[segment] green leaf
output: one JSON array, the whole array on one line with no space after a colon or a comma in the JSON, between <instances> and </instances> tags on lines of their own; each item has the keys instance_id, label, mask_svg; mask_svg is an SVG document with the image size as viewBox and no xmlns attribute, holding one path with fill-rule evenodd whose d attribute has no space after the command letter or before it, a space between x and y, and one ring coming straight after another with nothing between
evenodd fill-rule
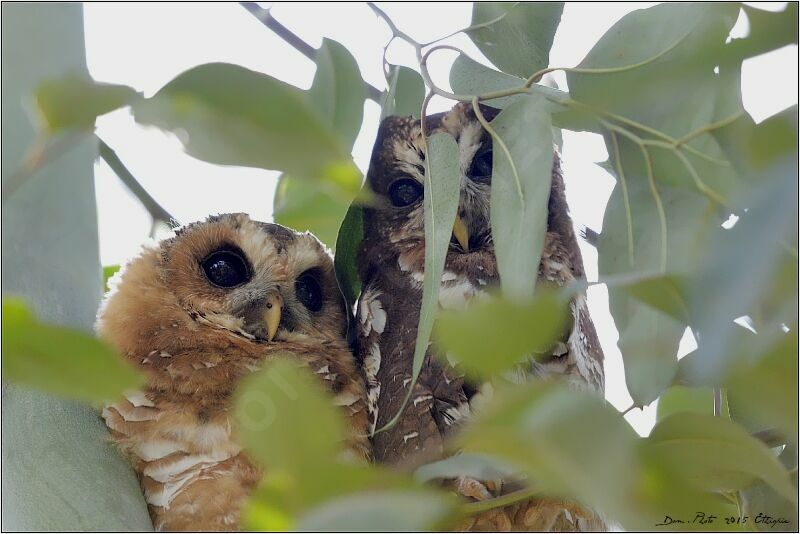
<instances>
[{"instance_id":1,"label":"green leaf","mask_svg":"<svg viewBox=\"0 0 800 534\"><path fill-rule=\"evenodd\" d=\"M136 122L154 125L177 134L189 154L209 162L224 165L238 165L284 171L299 179L323 180L353 195L360 187L360 175L344 146L301 90L269 76L231 64L213 63L198 66L179 75L151 97L134 106Z\"/></svg>"},{"instance_id":2,"label":"green leaf","mask_svg":"<svg viewBox=\"0 0 800 534\"><path fill-rule=\"evenodd\" d=\"M444 529L450 524L455 514L456 500L443 494L421 489L414 491L392 491L361 493L332 500L310 511L298 521L298 531L342 531L361 532L392 531L401 532L436 531Z\"/></svg>"},{"instance_id":3,"label":"green leaf","mask_svg":"<svg viewBox=\"0 0 800 534\"><path fill-rule=\"evenodd\" d=\"M346 435L343 418L322 386L309 370L301 368L291 360L292 355L286 352L285 357L279 358L262 369L244 378L236 390L234 402L235 430L238 441L244 445L250 456L266 467L297 473L313 471L318 463L334 458L342 448L342 442Z\"/></svg>"},{"instance_id":4,"label":"green leaf","mask_svg":"<svg viewBox=\"0 0 800 534\"><path fill-rule=\"evenodd\" d=\"M504 295L508 298L525 300L533 295L547 224L547 208L550 196L553 156L552 127L549 114L544 108L544 99L531 97L511 104L491 122L497 136L493 136L493 169L491 189L491 223L496 257Z\"/></svg>"},{"instance_id":5,"label":"green leaf","mask_svg":"<svg viewBox=\"0 0 800 534\"><path fill-rule=\"evenodd\" d=\"M541 487L545 494L569 496L596 508L617 520L624 520L638 513L631 507L630 496L636 477L636 434L620 415L599 397L589 392L573 390L553 382L534 383L497 389L490 400L456 438L456 443L467 451L488 454L522 467Z\"/></svg>"},{"instance_id":6,"label":"green leaf","mask_svg":"<svg viewBox=\"0 0 800 534\"><path fill-rule=\"evenodd\" d=\"M784 468L766 445L750 435L741 427L723 417L684 412L671 415L657 424L644 444L644 453L651 455L677 475L696 487L711 491L737 490L747 486L757 479L763 480L786 498L796 503L795 491Z\"/></svg>"},{"instance_id":7,"label":"green leaf","mask_svg":"<svg viewBox=\"0 0 800 534\"><path fill-rule=\"evenodd\" d=\"M392 66L389 81L389 88L381 105L381 120L388 116L412 116L416 118L420 118L421 109L425 94L425 87L421 76L415 70L402 66Z\"/></svg>"},{"instance_id":8,"label":"green leaf","mask_svg":"<svg viewBox=\"0 0 800 534\"><path fill-rule=\"evenodd\" d=\"M439 132L427 138L427 151L423 206L425 221L425 252L423 289L412 370L412 380L403 407L410 397L424 361L438 307L439 288L459 201L460 190L459 149L455 140L449 133ZM397 412L386 426L392 425L402 414Z\"/></svg>"},{"instance_id":9,"label":"green leaf","mask_svg":"<svg viewBox=\"0 0 800 534\"><path fill-rule=\"evenodd\" d=\"M507 462L501 460L490 455L483 454L467 453L462 452L441 460L426 464L418 468L414 473L414 478L422 483L437 479L454 479L460 476L465 476L480 480L491 480L506 479L518 474L519 470Z\"/></svg>"},{"instance_id":10,"label":"green leaf","mask_svg":"<svg viewBox=\"0 0 800 534\"><path fill-rule=\"evenodd\" d=\"M288 175L282 175L279 181L274 198L273 215L275 222L299 231L310 231L321 241L333 250L336 244L339 226L349 206L349 202L344 195L326 192L322 183L317 183L296 179Z\"/></svg>"},{"instance_id":11,"label":"green leaf","mask_svg":"<svg viewBox=\"0 0 800 534\"><path fill-rule=\"evenodd\" d=\"M103 266L103 282L104 292L109 292L109 284L108 286L109 281L120 269L120 265L112 265L108 266Z\"/></svg>"},{"instance_id":12,"label":"green leaf","mask_svg":"<svg viewBox=\"0 0 800 534\"><path fill-rule=\"evenodd\" d=\"M612 160L620 161L623 169L606 208L602 231L598 244L598 264L601 277L630 273L636 275L664 272L672 276L692 272L708 241L708 235L722 222L707 199L690 190L661 187L656 189L664 211L666 226L662 226L656 201L647 179L642 157L635 152L638 148L624 147L621 138L617 141L621 158L615 157L613 137L610 144ZM654 288L671 295L670 286L663 283L669 276L659 282L643 283L638 288L637 298L632 298L625 284L609 284L609 304L620 337L618 343L624 360L627 387L636 405L646 405L656 399L662 391L672 383L677 370L677 349L687 324L659 310L666 309L678 316L683 314L673 294L668 301L662 301L658 293L653 295Z\"/></svg>"},{"instance_id":13,"label":"green leaf","mask_svg":"<svg viewBox=\"0 0 800 534\"><path fill-rule=\"evenodd\" d=\"M752 366L740 366L726 380L726 389L732 419L742 424L750 431L778 428L786 438L796 445L798 430L798 405L789 399L796 399L798 394L797 374L798 370L798 344L797 331L786 334Z\"/></svg>"},{"instance_id":14,"label":"green leaf","mask_svg":"<svg viewBox=\"0 0 800 534\"><path fill-rule=\"evenodd\" d=\"M755 530L763 532L790 532L798 530L798 511L796 503L786 499L769 486L765 484L759 484L743 489L740 493L742 498L743 512L749 516L749 522ZM797 450L793 447L785 447L779 458L784 467L793 472L791 477L796 493L798 485L797 458Z\"/></svg>"},{"instance_id":15,"label":"green leaf","mask_svg":"<svg viewBox=\"0 0 800 534\"><path fill-rule=\"evenodd\" d=\"M345 147L352 148L362 124L364 101L366 97L365 86L356 61L347 49L339 43L324 37L322 44L315 56L317 70L308 94L311 101L338 134Z\"/></svg>"},{"instance_id":16,"label":"green leaf","mask_svg":"<svg viewBox=\"0 0 800 534\"><path fill-rule=\"evenodd\" d=\"M686 282L680 275L658 275L640 279L629 284L619 285L634 298L654 308L683 323L688 324L690 320L689 312L684 294Z\"/></svg>"},{"instance_id":17,"label":"green leaf","mask_svg":"<svg viewBox=\"0 0 800 534\"><path fill-rule=\"evenodd\" d=\"M697 413L709 415L713 415L714 407L714 392L712 388L693 388L675 385L664 391L658 399L656 420L660 421L673 414L687 412Z\"/></svg>"},{"instance_id":18,"label":"green leaf","mask_svg":"<svg viewBox=\"0 0 800 534\"><path fill-rule=\"evenodd\" d=\"M709 47L723 44L738 15L738 4L684 3L666 3L649 8L631 11L610 28L580 63L576 69L594 69L602 72L567 72L567 80L572 98L586 104L636 120L675 136L682 136L693 128L686 129L686 120L694 120L701 125L709 124L714 102L698 98L698 88L703 84L700 80L713 78L711 71L716 63L712 57L699 58L697 52ZM694 103L689 110L685 104L688 100Z\"/></svg>"},{"instance_id":19,"label":"green leaf","mask_svg":"<svg viewBox=\"0 0 800 534\"><path fill-rule=\"evenodd\" d=\"M339 286L348 303L349 310L356 301L361 291L361 281L358 273L357 260L358 251L364 234L363 223L363 208L360 204L353 202L350 206L339 229L336 245L336 254L334 260L334 265Z\"/></svg>"},{"instance_id":20,"label":"green leaf","mask_svg":"<svg viewBox=\"0 0 800 534\"><path fill-rule=\"evenodd\" d=\"M141 98L141 94L128 86L98 83L85 74L73 73L62 78L42 83L36 90L34 97L46 132L52 134L71 129L91 130L94 126L97 117L133 103Z\"/></svg>"},{"instance_id":21,"label":"green leaf","mask_svg":"<svg viewBox=\"0 0 800 534\"><path fill-rule=\"evenodd\" d=\"M486 57L502 71L525 79L549 65L549 55L564 6L563 2L530 3L520 2L511 3L499 2L474 2L471 26L497 21L480 28L470 30L467 34Z\"/></svg>"},{"instance_id":22,"label":"green leaf","mask_svg":"<svg viewBox=\"0 0 800 534\"><path fill-rule=\"evenodd\" d=\"M3 299L2 310L2 370L6 379L27 386L73 399L95 403L101 403L120 399L125 391L137 388L144 381L136 369L115 352L112 347L88 334L68 328L40 323L20 299Z\"/></svg>"},{"instance_id":23,"label":"green leaf","mask_svg":"<svg viewBox=\"0 0 800 534\"><path fill-rule=\"evenodd\" d=\"M448 353L448 358L456 361L470 374L477 377L487 377L508 369L521 362L525 356L534 353L546 354L565 327L567 316L566 301L554 292L541 291L529 302L520 302L497 298L474 302L465 311L442 311L437 321L434 338Z\"/></svg>"}]
</instances>

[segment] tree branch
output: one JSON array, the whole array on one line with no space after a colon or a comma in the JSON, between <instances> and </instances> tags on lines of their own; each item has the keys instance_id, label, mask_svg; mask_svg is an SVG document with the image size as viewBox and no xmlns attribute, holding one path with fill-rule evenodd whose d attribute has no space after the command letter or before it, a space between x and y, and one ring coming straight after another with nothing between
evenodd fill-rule
<instances>
[{"instance_id":1,"label":"tree branch","mask_svg":"<svg viewBox=\"0 0 800 534\"><path fill-rule=\"evenodd\" d=\"M265 26L306 57L314 61L317 50L307 43L278 21L272 16L269 9L261 8L256 2L240 2L240 5L243 7L255 17ZM380 104L382 94L381 90L365 81L364 84L367 91L368 98Z\"/></svg>"},{"instance_id":2,"label":"tree branch","mask_svg":"<svg viewBox=\"0 0 800 534\"><path fill-rule=\"evenodd\" d=\"M177 220L150 195L125 166L121 161L113 149L109 146L101 139L98 136L99 156L104 160L126 186L137 198L150 214L154 221L161 221L173 227L178 224Z\"/></svg>"}]
</instances>

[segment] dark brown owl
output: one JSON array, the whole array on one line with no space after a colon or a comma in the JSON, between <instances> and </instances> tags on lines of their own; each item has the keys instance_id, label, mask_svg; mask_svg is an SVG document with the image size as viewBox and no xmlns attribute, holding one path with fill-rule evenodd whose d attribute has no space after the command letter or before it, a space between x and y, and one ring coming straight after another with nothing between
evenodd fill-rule
<instances>
[{"instance_id":1,"label":"dark brown owl","mask_svg":"<svg viewBox=\"0 0 800 534\"><path fill-rule=\"evenodd\" d=\"M424 221L423 208L425 156L419 120L390 116L382 122L372 156L367 182L378 198L376 205L364 211L364 239L357 259L363 286L357 307L358 351L368 382L368 402L371 428L384 426L399 410L410 384L424 272ZM460 202L439 291L439 304L442 309L462 308L473 298L499 282L490 224L490 196L493 157L491 136L483 130L470 105L460 104L448 112L427 117L428 136L440 130L451 134L458 143L461 179ZM375 460L397 464L424 450L428 457L442 451L443 439L468 415L481 397L481 385L469 383L458 370L448 365L445 358L433 356L437 348L430 346L410 402L397 425L372 437ZM570 303L572 323L547 360L532 361L520 371L524 378L559 376L576 386L604 390L603 356L583 295L578 295ZM583 263L567 208L558 155L554 153L551 196L549 201L548 226L539 272L532 275L562 285L584 276ZM537 500L479 517L470 528L537 530L602 530L603 524L594 513L560 502ZM477 481L465 479L455 481L460 493L478 499L489 498L493 492ZM496 109L481 107L488 121L497 115ZM492 490L503 491L494 484L488 485Z\"/></svg>"},{"instance_id":2,"label":"dark brown owl","mask_svg":"<svg viewBox=\"0 0 800 534\"><path fill-rule=\"evenodd\" d=\"M360 457L367 457L365 394L362 377L344 340L347 324L344 303L336 282L329 253L313 235L297 233L281 226L254 221L244 214L214 216L179 230L176 236L148 249L126 266L99 313L98 332L146 374L147 386L102 411L113 440L129 460L138 474L156 530L238 530L240 506L263 475L232 437L231 396L239 380L281 353L310 368L328 388L353 424L352 450Z\"/></svg>"}]
</instances>

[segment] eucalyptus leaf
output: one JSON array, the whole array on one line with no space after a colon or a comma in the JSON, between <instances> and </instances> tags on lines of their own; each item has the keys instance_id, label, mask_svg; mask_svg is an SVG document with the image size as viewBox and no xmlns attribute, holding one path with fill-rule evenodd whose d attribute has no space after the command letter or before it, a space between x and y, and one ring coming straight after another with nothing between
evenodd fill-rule
<instances>
[{"instance_id":1,"label":"eucalyptus leaf","mask_svg":"<svg viewBox=\"0 0 800 534\"><path fill-rule=\"evenodd\" d=\"M671 415L658 423L645 442L645 454L651 454L674 473L693 485L706 490L714 491L737 490L752 484L754 480L763 480L790 501L796 502L796 494L785 469L766 445L750 435L740 426L723 417L684 412Z\"/></svg>"},{"instance_id":2,"label":"eucalyptus leaf","mask_svg":"<svg viewBox=\"0 0 800 534\"><path fill-rule=\"evenodd\" d=\"M349 206L338 232L336 244L336 254L334 260L334 265L339 286L346 299L350 309L358 298L361 290L361 282L357 265L357 256L364 233L363 222L363 207L359 204L354 202Z\"/></svg>"},{"instance_id":3,"label":"eucalyptus leaf","mask_svg":"<svg viewBox=\"0 0 800 534\"><path fill-rule=\"evenodd\" d=\"M292 354L286 353L260 370L244 378L236 390L234 400L235 434L239 443L243 444L251 457L267 468L282 469L296 474L314 470L315 464L334 457L342 448L342 443L346 435L343 417L338 411L318 380L310 371L291 361Z\"/></svg>"},{"instance_id":4,"label":"eucalyptus leaf","mask_svg":"<svg viewBox=\"0 0 800 534\"><path fill-rule=\"evenodd\" d=\"M485 378L511 368L516 364L522 363L524 357L533 353L547 354L566 326L567 310L566 300L553 292L539 291L531 301L523 302L494 298L473 303L464 311L442 311L436 323L435 339L448 353L448 358L457 361L469 375Z\"/></svg>"},{"instance_id":5,"label":"eucalyptus leaf","mask_svg":"<svg viewBox=\"0 0 800 534\"><path fill-rule=\"evenodd\" d=\"M299 531L319 532L324 531L375 532L385 531L404 532L429 531L445 530L455 516L457 500L445 495L428 490L419 489L415 491L398 491L366 492L331 500L308 512L299 520L297 527Z\"/></svg>"},{"instance_id":6,"label":"eucalyptus leaf","mask_svg":"<svg viewBox=\"0 0 800 534\"><path fill-rule=\"evenodd\" d=\"M488 454L522 467L541 487L545 494L567 495L596 508L609 516L627 523L639 513L630 497L637 480L636 448L636 434L620 415L596 395L583 391L575 391L557 383L532 383L499 389L470 423L456 438L456 443L468 452Z\"/></svg>"},{"instance_id":7,"label":"eucalyptus leaf","mask_svg":"<svg viewBox=\"0 0 800 534\"><path fill-rule=\"evenodd\" d=\"M549 65L549 55L564 6L564 2L546 2L538 3L516 2L474 2L473 6L471 26L485 25L468 31L468 35L485 56L502 71L525 79Z\"/></svg>"},{"instance_id":8,"label":"eucalyptus leaf","mask_svg":"<svg viewBox=\"0 0 800 534\"><path fill-rule=\"evenodd\" d=\"M308 94L312 103L329 122L339 136L345 147L352 148L361 127L366 90L356 60L344 46L335 41L325 38L315 56L317 70Z\"/></svg>"},{"instance_id":9,"label":"eucalyptus leaf","mask_svg":"<svg viewBox=\"0 0 800 534\"><path fill-rule=\"evenodd\" d=\"M301 90L269 76L232 64L212 63L195 67L179 75L151 97L133 106L136 122L155 126L176 133L190 155L215 164L245 166L284 171L299 179L324 180L354 195L360 186L360 175L344 145Z\"/></svg>"},{"instance_id":10,"label":"eucalyptus leaf","mask_svg":"<svg viewBox=\"0 0 800 534\"><path fill-rule=\"evenodd\" d=\"M797 504L783 497L767 484L758 484L740 491L743 507L743 512L749 516L749 522L758 532L792 532L798 530L798 513ZM797 493L798 475L797 469L798 463L796 447L785 447L778 459L787 470L792 470L791 480Z\"/></svg>"},{"instance_id":11,"label":"eucalyptus leaf","mask_svg":"<svg viewBox=\"0 0 800 534\"><path fill-rule=\"evenodd\" d=\"M504 295L508 298L525 300L532 297L547 228L547 218L553 163L552 125L543 99L532 96L511 104L491 122L496 134L493 138L493 168L491 190L491 224L496 257Z\"/></svg>"},{"instance_id":12,"label":"eucalyptus leaf","mask_svg":"<svg viewBox=\"0 0 800 534\"><path fill-rule=\"evenodd\" d=\"M72 129L83 130L92 130L97 117L133 103L140 99L141 95L129 86L100 83L96 82L87 75L73 73L62 78L44 82L37 88L34 96L37 108L45 131L50 134Z\"/></svg>"},{"instance_id":13,"label":"eucalyptus leaf","mask_svg":"<svg viewBox=\"0 0 800 534\"><path fill-rule=\"evenodd\" d=\"M423 205L425 221L425 249L423 289L412 370L412 380L403 407L408 400L421 370L427 350L438 308L440 281L451 237L460 196L459 148L454 138L447 132L439 132L427 138L427 150ZM386 426L392 425L402 414L397 412Z\"/></svg>"},{"instance_id":14,"label":"eucalyptus leaf","mask_svg":"<svg viewBox=\"0 0 800 534\"><path fill-rule=\"evenodd\" d=\"M414 70L404 66L391 66L388 91L384 94L384 98L381 104L381 120L388 116L411 116L419 119L425 94L425 87L421 75Z\"/></svg>"},{"instance_id":15,"label":"eucalyptus leaf","mask_svg":"<svg viewBox=\"0 0 800 534\"><path fill-rule=\"evenodd\" d=\"M664 391L658 399L656 420L660 421L673 414L687 412L697 413L709 415L713 415L714 407L714 392L712 388L706 387L694 388L676 385Z\"/></svg>"},{"instance_id":16,"label":"eucalyptus leaf","mask_svg":"<svg viewBox=\"0 0 800 534\"><path fill-rule=\"evenodd\" d=\"M516 475L519 471L516 467L507 462L489 455L462 452L441 460L429 463L417 468L414 474L414 478L422 483L437 479L455 479L461 476L471 477L477 480L490 480L507 479Z\"/></svg>"},{"instance_id":17,"label":"eucalyptus leaf","mask_svg":"<svg viewBox=\"0 0 800 534\"><path fill-rule=\"evenodd\" d=\"M2 310L2 370L6 379L26 386L73 399L95 403L100 403L117 400L122 397L124 392L142 385L143 379L134 367L123 359L112 347L88 334L73 329L38 322L27 307L20 299L3 299Z\"/></svg>"},{"instance_id":18,"label":"eucalyptus leaf","mask_svg":"<svg viewBox=\"0 0 800 534\"><path fill-rule=\"evenodd\" d=\"M288 175L283 175L279 181L274 198L273 215L275 222L299 231L310 231L327 246L334 249L337 240L338 230L350 203L340 195L328 193L319 183L296 179Z\"/></svg>"}]
</instances>

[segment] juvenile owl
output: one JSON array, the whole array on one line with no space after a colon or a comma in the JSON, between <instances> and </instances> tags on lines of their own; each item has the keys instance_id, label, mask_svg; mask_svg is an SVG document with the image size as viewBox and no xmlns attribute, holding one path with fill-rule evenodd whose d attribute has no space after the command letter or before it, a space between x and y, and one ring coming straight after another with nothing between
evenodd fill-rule
<instances>
[{"instance_id":1,"label":"juvenile owl","mask_svg":"<svg viewBox=\"0 0 800 534\"><path fill-rule=\"evenodd\" d=\"M126 266L116 287L100 309L97 326L99 334L114 345L122 355L144 371L148 386L118 403L105 408L102 414L115 442L137 471L156 530L237 530L241 506L262 475L231 436L231 396L239 380L279 354L288 354L317 374L350 419L353 431L349 445L360 456L367 457L365 393L360 373L344 340L347 326L345 306L336 283L331 258L319 241L308 233L301 234L278 225L253 221L245 214L226 214L188 225L155 248L148 249Z\"/></svg>"},{"instance_id":2,"label":"juvenile owl","mask_svg":"<svg viewBox=\"0 0 800 534\"><path fill-rule=\"evenodd\" d=\"M419 120L391 116L382 121L372 156L367 181L379 200L364 212L364 238L357 260L363 288L357 307L358 354L366 375L371 429L384 426L399 410L410 385L424 273L424 216L423 209L425 156ZM444 309L462 308L472 298L499 283L490 222L490 195L493 161L491 136L483 129L470 105L460 103L448 112L427 117L428 136L443 130L457 140L461 181L459 206L439 291L439 306ZM424 450L429 457L442 451L443 439L470 413L472 401L480 397L481 385L470 383L442 357L435 357L436 346L429 347L418 381L401 419L393 428L373 436L373 451L376 461L398 463ZM583 295L576 295L570 303L571 323L547 360L531 361L520 373L532 378L559 375L576 386L604 390L603 356ZM582 260L567 208L558 155L554 154L547 232L539 271L530 275L562 286L584 275ZM604 526L593 513L570 504L540 500L506 509L502 515L491 513L479 518L470 528L537 530L600 530ZM469 479L460 479L455 483L462 494L483 500L504 489ZM487 121L497 116L497 110L481 106Z\"/></svg>"}]
</instances>

